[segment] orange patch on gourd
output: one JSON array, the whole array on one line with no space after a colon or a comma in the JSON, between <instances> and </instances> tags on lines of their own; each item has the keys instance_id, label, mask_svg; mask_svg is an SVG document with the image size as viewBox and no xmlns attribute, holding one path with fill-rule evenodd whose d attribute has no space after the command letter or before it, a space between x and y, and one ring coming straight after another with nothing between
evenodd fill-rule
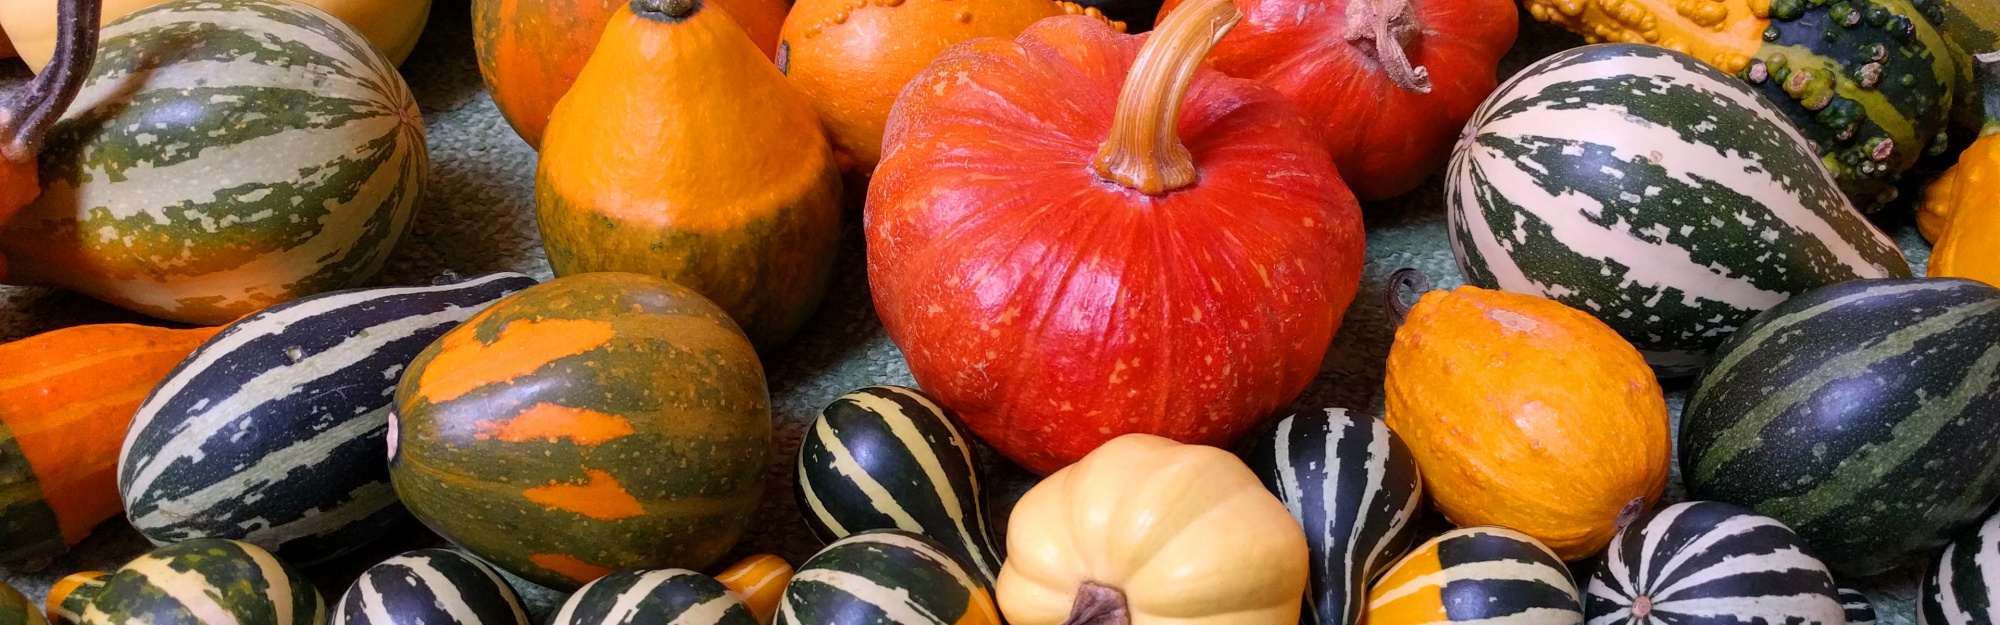
<instances>
[{"instance_id":1,"label":"orange patch on gourd","mask_svg":"<svg viewBox=\"0 0 2000 625\"><path fill-rule=\"evenodd\" d=\"M1385 574L1372 588L1367 598L1364 621L1388 623L1425 623L1446 622L1450 620L1442 602L1441 591L1442 583L1426 583L1414 592L1395 597L1388 596L1389 592L1400 590L1424 577L1438 572L1442 567L1434 544L1429 549L1412 554Z\"/></svg>"},{"instance_id":2,"label":"orange patch on gourd","mask_svg":"<svg viewBox=\"0 0 2000 625\"><path fill-rule=\"evenodd\" d=\"M576 513L601 521L613 521L642 515L645 511L643 505L619 484L609 472L593 469L587 469L588 482L582 484L556 483L527 489L521 492L528 500L547 507Z\"/></svg>"},{"instance_id":3,"label":"orange patch on gourd","mask_svg":"<svg viewBox=\"0 0 2000 625\"><path fill-rule=\"evenodd\" d=\"M556 554L542 553L531 555L529 559L534 565L559 574L581 583L586 583L613 573L611 569L586 562L566 554Z\"/></svg>"},{"instance_id":4,"label":"orange patch on gourd","mask_svg":"<svg viewBox=\"0 0 2000 625\"><path fill-rule=\"evenodd\" d=\"M577 319L513 320L503 328L497 340L490 344L480 343L469 327L447 335L442 349L425 370L419 381L419 392L432 403L451 401L483 386L507 382L532 373L555 360L583 353L607 344L616 335L612 325L604 321Z\"/></svg>"},{"instance_id":5,"label":"orange patch on gourd","mask_svg":"<svg viewBox=\"0 0 2000 625\"><path fill-rule=\"evenodd\" d=\"M995 606L989 594L985 590L974 589L969 598L966 611L960 619L956 621L954 625L998 625L1002 622Z\"/></svg>"},{"instance_id":6,"label":"orange patch on gourd","mask_svg":"<svg viewBox=\"0 0 2000 625\"><path fill-rule=\"evenodd\" d=\"M543 402L535 405L505 421L479 423L477 436L482 439L497 439L501 441L515 443L569 438L577 445L592 446L635 433L633 427L625 418L585 408L575 408Z\"/></svg>"}]
</instances>

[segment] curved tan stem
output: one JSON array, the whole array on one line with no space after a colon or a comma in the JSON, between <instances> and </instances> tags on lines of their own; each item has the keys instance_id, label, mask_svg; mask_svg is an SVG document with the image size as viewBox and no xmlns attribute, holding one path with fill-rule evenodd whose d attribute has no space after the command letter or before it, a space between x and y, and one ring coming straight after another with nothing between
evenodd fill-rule
<instances>
[{"instance_id":1,"label":"curved tan stem","mask_svg":"<svg viewBox=\"0 0 2000 625\"><path fill-rule=\"evenodd\" d=\"M1192 156L1180 140L1176 131L1180 110L1193 75L1211 48L1243 18L1232 0L1194 0L1171 13L1152 34L1141 49L1121 89L1110 134L1097 153L1093 166L1100 177L1156 197L1192 184L1198 179Z\"/></svg>"},{"instance_id":2,"label":"curved tan stem","mask_svg":"<svg viewBox=\"0 0 2000 625\"><path fill-rule=\"evenodd\" d=\"M1347 0L1345 37L1375 60L1392 82L1402 89L1419 94L1427 94L1433 89L1426 68L1413 65L1405 49L1421 30L1411 0Z\"/></svg>"},{"instance_id":3,"label":"curved tan stem","mask_svg":"<svg viewBox=\"0 0 2000 625\"><path fill-rule=\"evenodd\" d=\"M17 164L30 161L50 127L60 118L82 87L96 56L101 6L101 0L61 0L58 4L58 36L51 63L24 87L8 95L4 105L0 105L0 155Z\"/></svg>"}]
</instances>

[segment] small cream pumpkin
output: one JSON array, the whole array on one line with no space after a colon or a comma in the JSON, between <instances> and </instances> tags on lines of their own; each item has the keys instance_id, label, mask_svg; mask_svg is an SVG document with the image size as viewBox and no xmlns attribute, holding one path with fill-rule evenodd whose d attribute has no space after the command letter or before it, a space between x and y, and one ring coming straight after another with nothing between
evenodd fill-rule
<instances>
[{"instance_id":1,"label":"small cream pumpkin","mask_svg":"<svg viewBox=\"0 0 2000 625\"><path fill-rule=\"evenodd\" d=\"M1309 571L1309 554L1303 531L1288 511L1235 455L1213 447L1182 444L1153 435L1129 434L1109 441L1074 464L1057 471L1024 495L1012 512L1007 537L1009 556L998 579L997 596L1002 615L1013 625L1296 625Z\"/></svg>"},{"instance_id":2,"label":"small cream pumpkin","mask_svg":"<svg viewBox=\"0 0 2000 625\"><path fill-rule=\"evenodd\" d=\"M410 54L428 19L430 0L297 0L331 13L356 29L395 63L400 64ZM24 62L38 74L50 59L55 44L56 0L0 0L0 26ZM163 3L168 0L102 0L101 22L106 24L141 9Z\"/></svg>"}]
</instances>

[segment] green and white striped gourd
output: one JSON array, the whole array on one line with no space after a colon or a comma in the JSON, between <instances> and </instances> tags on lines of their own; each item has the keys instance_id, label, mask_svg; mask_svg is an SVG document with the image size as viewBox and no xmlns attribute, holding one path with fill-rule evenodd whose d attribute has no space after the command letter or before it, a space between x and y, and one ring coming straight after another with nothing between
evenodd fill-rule
<instances>
[{"instance_id":1,"label":"green and white striped gourd","mask_svg":"<svg viewBox=\"0 0 2000 625\"><path fill-rule=\"evenodd\" d=\"M535 285L533 278L517 273L495 273L440 285L359 289L322 294L278 305L230 325L197 349L163 380L136 412L120 453L119 484L130 522L157 545L202 537L241 539L270 549L288 560L310 564L356 549L408 518L389 480L387 448L388 416L402 369L439 337L501 298Z\"/></svg>"},{"instance_id":2,"label":"green and white striped gourd","mask_svg":"<svg viewBox=\"0 0 2000 625\"><path fill-rule=\"evenodd\" d=\"M1452 530L1418 546L1383 574L1370 590L1364 622L1370 625L1448 625L1454 622L1482 625L1584 625L1584 616L1577 588L1563 562L1546 546L1525 534L1506 528L1483 526Z\"/></svg>"},{"instance_id":3,"label":"green and white striped gourd","mask_svg":"<svg viewBox=\"0 0 2000 625\"><path fill-rule=\"evenodd\" d=\"M2000 495L2000 368L2000 290L1968 279L1931 278L1855 281L1814 290L1786 301L1748 323L1719 348L1688 401L1680 428L1680 466L1691 497L1746 506L1790 526L1837 575L1868 576L1932 554L1979 521Z\"/></svg>"},{"instance_id":4,"label":"green and white striped gourd","mask_svg":"<svg viewBox=\"0 0 2000 625\"><path fill-rule=\"evenodd\" d=\"M1446 189L1449 230L1459 266L1471 284L1548 297L1597 316L1638 347L1662 376L1692 375L1712 348L1755 314L1810 288L1853 279L1910 276L1910 269L1895 245L1852 207L1813 150L1779 111L1748 86L1689 56L1644 44L1604 44L1566 50L1527 68L1496 90L1476 112L1450 164Z\"/></svg>"},{"instance_id":5,"label":"green and white striped gourd","mask_svg":"<svg viewBox=\"0 0 2000 625\"><path fill-rule=\"evenodd\" d=\"M11 586L0 583L0 625L47 625L47 621L39 608L31 601Z\"/></svg>"},{"instance_id":6,"label":"green and white striped gourd","mask_svg":"<svg viewBox=\"0 0 2000 625\"><path fill-rule=\"evenodd\" d=\"M103 28L97 61L84 89L41 149L43 195L0 229L0 252L12 263L10 283L58 285L151 316L190 323L221 324L282 301L361 284L381 269L397 241L409 230L430 170L421 113L394 65L353 29L319 9L285 0L174 0L133 13Z\"/></svg>"},{"instance_id":7,"label":"green and white striped gourd","mask_svg":"<svg viewBox=\"0 0 2000 625\"><path fill-rule=\"evenodd\" d=\"M872 386L843 395L828 405L805 435L798 457L795 495L808 527L825 544L858 532L876 529L900 529L921 534L941 544L989 584L998 577L1002 557L988 527L980 478L970 441L948 410L915 389L893 386Z\"/></svg>"},{"instance_id":8,"label":"green and white striped gourd","mask_svg":"<svg viewBox=\"0 0 2000 625\"><path fill-rule=\"evenodd\" d=\"M1847 611L1827 567L1806 550L1797 536L1780 522L1735 505L1713 502L1684 502L1657 510L1638 519L1620 531L1601 560L1586 589L1585 612L1593 625L1645 625L1653 622L1680 625L1734 625L1759 622L1798 625L1842 625Z\"/></svg>"},{"instance_id":9,"label":"green and white striped gourd","mask_svg":"<svg viewBox=\"0 0 2000 625\"><path fill-rule=\"evenodd\" d=\"M1838 592L1843 604L1843 608L1847 625L1875 625L1878 617L1873 603L1866 595L1857 590L1850 588L1840 588Z\"/></svg>"},{"instance_id":10,"label":"green and white striped gourd","mask_svg":"<svg viewBox=\"0 0 2000 625\"><path fill-rule=\"evenodd\" d=\"M116 570L84 609L81 622L85 625L325 625L327 616L325 602L309 580L265 550L249 543L220 539L195 539L154 550Z\"/></svg>"},{"instance_id":11,"label":"green and white striped gourd","mask_svg":"<svg viewBox=\"0 0 2000 625\"><path fill-rule=\"evenodd\" d=\"M1337 625L1358 623L1364 610L1368 584L1409 550L1416 537L1412 521L1423 503L1420 473L1410 449L1379 419L1338 408L1287 416L1252 439L1243 460L1303 526L1311 556L1311 584L1301 621L1308 624Z\"/></svg>"},{"instance_id":12,"label":"green and white striped gourd","mask_svg":"<svg viewBox=\"0 0 2000 625\"><path fill-rule=\"evenodd\" d=\"M1934 560L1923 579L1917 604L1919 625L2000 625L2000 589L2000 515L1995 515L1985 520L1977 529L1954 540Z\"/></svg>"},{"instance_id":13,"label":"green and white striped gourd","mask_svg":"<svg viewBox=\"0 0 2000 625\"><path fill-rule=\"evenodd\" d=\"M684 569L663 569L659 570L627 570L602 577L580 588L565 602L549 625L759 625L757 620L742 600L721 583L705 575Z\"/></svg>"},{"instance_id":14,"label":"green and white striped gourd","mask_svg":"<svg viewBox=\"0 0 2000 625\"><path fill-rule=\"evenodd\" d=\"M110 575L101 571L80 571L61 578L51 586L46 600L48 611L46 615L53 625L76 625L82 622L82 615L92 598L101 591Z\"/></svg>"},{"instance_id":15,"label":"green and white striped gourd","mask_svg":"<svg viewBox=\"0 0 2000 625\"><path fill-rule=\"evenodd\" d=\"M348 587L335 609L330 621L332 625L530 625L530 620L515 589L496 571L481 561L459 551L433 548L411 551L386 560L367 569Z\"/></svg>"},{"instance_id":16,"label":"green and white striped gourd","mask_svg":"<svg viewBox=\"0 0 2000 625\"><path fill-rule=\"evenodd\" d=\"M875 530L856 533L829 545L802 565L785 589L775 622L779 625L999 625L1000 620L988 586L936 542L915 533L898 530Z\"/></svg>"}]
</instances>

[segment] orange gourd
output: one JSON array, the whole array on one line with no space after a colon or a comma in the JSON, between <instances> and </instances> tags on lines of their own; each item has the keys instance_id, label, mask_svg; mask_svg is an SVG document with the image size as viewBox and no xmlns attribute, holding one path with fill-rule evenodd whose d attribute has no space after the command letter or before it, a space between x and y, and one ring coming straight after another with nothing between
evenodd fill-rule
<instances>
[{"instance_id":1,"label":"orange gourd","mask_svg":"<svg viewBox=\"0 0 2000 625\"><path fill-rule=\"evenodd\" d=\"M595 48L608 20L627 0L473 0L474 41L481 74L504 118L530 146L539 147L552 110L577 78ZM768 58L775 58L780 30L790 9L786 0L714 0L733 17Z\"/></svg>"},{"instance_id":2,"label":"orange gourd","mask_svg":"<svg viewBox=\"0 0 2000 625\"><path fill-rule=\"evenodd\" d=\"M739 596L759 623L769 625L773 620L786 588L794 573L793 567L783 558L769 554L758 554L744 559L715 575L715 579Z\"/></svg>"},{"instance_id":3,"label":"orange gourd","mask_svg":"<svg viewBox=\"0 0 2000 625\"><path fill-rule=\"evenodd\" d=\"M53 61L48 68L22 87L0 99L0 225L41 195L36 152L46 133L61 116L82 86L96 55L97 41L96 32L102 0L61 0L57 11L58 34ZM0 281L7 276L7 260L0 255Z\"/></svg>"},{"instance_id":4,"label":"orange gourd","mask_svg":"<svg viewBox=\"0 0 2000 625\"><path fill-rule=\"evenodd\" d=\"M558 276L605 271L641 273L666 278L697 291L726 310L761 351L783 344L812 315L829 281L840 235L840 175L810 106L758 52L728 15L697 0L634 0L614 16L589 64L551 118L537 173L536 198L539 225L551 265Z\"/></svg>"},{"instance_id":5,"label":"orange gourd","mask_svg":"<svg viewBox=\"0 0 2000 625\"><path fill-rule=\"evenodd\" d=\"M1042 18L1068 14L1086 14L1104 19L1098 9L1049 0L799 0L787 18L782 31L778 66L813 102L846 168L851 165L866 174L880 161L885 126L891 107L906 84L947 48L958 42L984 37L1011 39ZM1110 22L1122 33L1124 23Z\"/></svg>"},{"instance_id":6,"label":"orange gourd","mask_svg":"<svg viewBox=\"0 0 2000 625\"><path fill-rule=\"evenodd\" d=\"M34 565L61 554L89 534L94 526L121 513L122 507L116 482L117 463L126 427L153 388L190 353L221 328L178 330L123 324L104 324L67 328L0 345L0 529L0 562Z\"/></svg>"},{"instance_id":7,"label":"orange gourd","mask_svg":"<svg viewBox=\"0 0 2000 625\"><path fill-rule=\"evenodd\" d=\"M1620 519L1640 515L1658 499L1666 483L1672 446L1664 397L1654 375L1638 351L1596 317L1541 297L1463 286L1450 291L1429 291L1411 308L1392 292L1394 307L1404 315L1388 357L1386 384L1386 424L1408 444L1420 467L1426 492L1446 517L1459 526L1497 525L1520 531L1544 543L1565 560L1577 560L1602 550L1618 531ZM1423 290L1424 280L1411 269L1391 277L1392 290L1407 285Z\"/></svg>"},{"instance_id":8,"label":"orange gourd","mask_svg":"<svg viewBox=\"0 0 2000 625\"><path fill-rule=\"evenodd\" d=\"M1960 154L1957 164L1929 186L1918 214L1918 223L1925 236L1936 242L1927 271L1927 276L1966 278L2000 286L2000 255L1993 252L2000 243L2000 51L1976 56L1980 78L1987 87L1984 94L1987 121L1982 136Z\"/></svg>"}]
</instances>

